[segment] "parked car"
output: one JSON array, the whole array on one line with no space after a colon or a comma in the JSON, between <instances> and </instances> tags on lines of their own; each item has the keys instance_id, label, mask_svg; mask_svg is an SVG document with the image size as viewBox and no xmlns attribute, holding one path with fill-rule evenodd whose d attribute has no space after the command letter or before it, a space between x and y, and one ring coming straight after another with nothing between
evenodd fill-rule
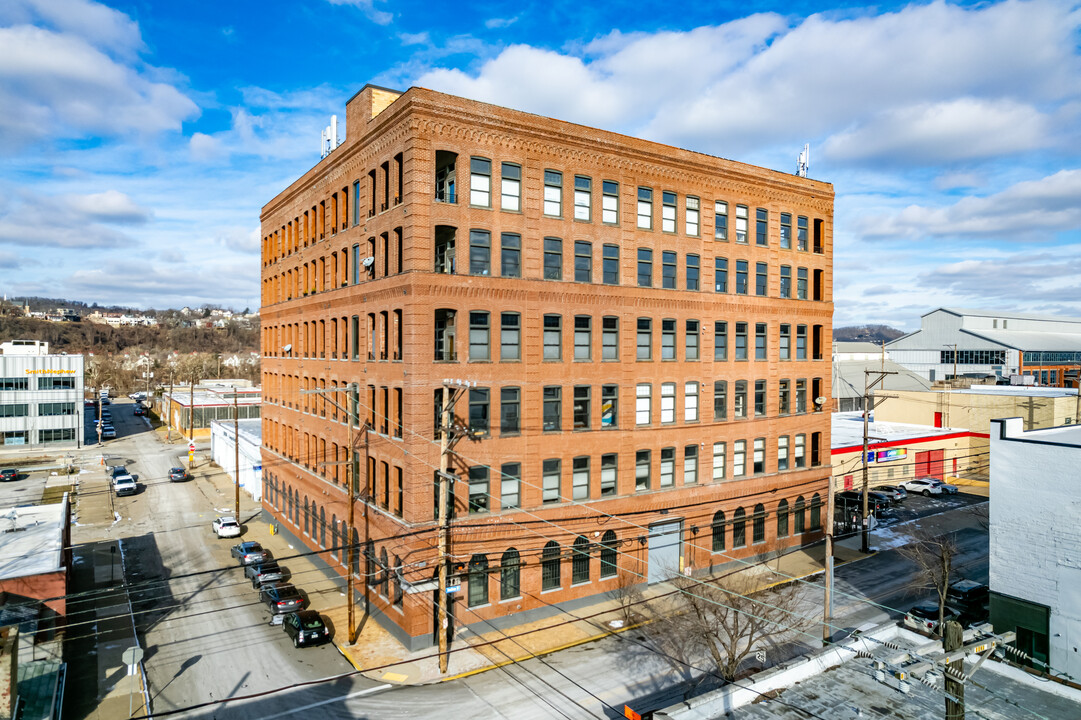
<instances>
[{"instance_id":1,"label":"parked car","mask_svg":"<svg viewBox=\"0 0 1081 720\"><path fill-rule=\"evenodd\" d=\"M910 609L903 619L903 624L908 628L934 633L938 629L939 607L937 602L928 601L919 604ZM958 612L949 606L945 606L944 621L958 620Z\"/></svg>"},{"instance_id":2,"label":"parked car","mask_svg":"<svg viewBox=\"0 0 1081 720\"><path fill-rule=\"evenodd\" d=\"M114 491L117 496L134 495L137 491L137 484L134 478L130 475L122 475L114 478Z\"/></svg>"},{"instance_id":3,"label":"parked car","mask_svg":"<svg viewBox=\"0 0 1081 720\"><path fill-rule=\"evenodd\" d=\"M876 487L875 490L884 494L889 497L892 503L897 504L908 498L908 494L904 487L898 486L885 485Z\"/></svg>"},{"instance_id":4,"label":"parked car","mask_svg":"<svg viewBox=\"0 0 1081 720\"><path fill-rule=\"evenodd\" d=\"M221 516L215 518L212 522L212 528L218 538L226 538L239 537L241 534L241 525L233 516Z\"/></svg>"},{"instance_id":5,"label":"parked car","mask_svg":"<svg viewBox=\"0 0 1081 720\"><path fill-rule=\"evenodd\" d=\"M988 585L965 579L954 582L947 588L947 598L961 605L981 605L987 603L989 599L989 590Z\"/></svg>"},{"instance_id":6,"label":"parked car","mask_svg":"<svg viewBox=\"0 0 1081 720\"><path fill-rule=\"evenodd\" d=\"M956 495L958 491L958 486L941 481L936 481L938 486L941 488L942 493Z\"/></svg>"},{"instance_id":7,"label":"parked car","mask_svg":"<svg viewBox=\"0 0 1081 720\"><path fill-rule=\"evenodd\" d=\"M294 647L298 647L328 642L331 637L329 628L322 619L318 612L311 610L303 610L292 612L285 616L282 626L286 635L292 639Z\"/></svg>"},{"instance_id":8,"label":"parked car","mask_svg":"<svg viewBox=\"0 0 1081 720\"><path fill-rule=\"evenodd\" d=\"M110 469L110 477L114 479L122 475L127 475L129 474L126 467L127 466L120 465L116 466L112 466Z\"/></svg>"},{"instance_id":9,"label":"parked car","mask_svg":"<svg viewBox=\"0 0 1081 720\"><path fill-rule=\"evenodd\" d=\"M245 566L245 576L251 579L253 587L257 589L270 583L279 583L285 581L285 569L280 566L276 561L271 560L262 563Z\"/></svg>"},{"instance_id":10,"label":"parked car","mask_svg":"<svg viewBox=\"0 0 1081 720\"><path fill-rule=\"evenodd\" d=\"M84 399L84 408L92 408L96 407L96 401L91 399Z\"/></svg>"},{"instance_id":11,"label":"parked car","mask_svg":"<svg viewBox=\"0 0 1081 720\"><path fill-rule=\"evenodd\" d=\"M102 437L106 439L115 439L117 435L115 429L111 425L107 425L102 428Z\"/></svg>"},{"instance_id":12,"label":"parked car","mask_svg":"<svg viewBox=\"0 0 1081 720\"><path fill-rule=\"evenodd\" d=\"M170 481L177 482L189 480L191 477L183 467L171 467L169 473L169 477Z\"/></svg>"},{"instance_id":13,"label":"parked car","mask_svg":"<svg viewBox=\"0 0 1081 720\"><path fill-rule=\"evenodd\" d=\"M0 470L0 481L5 482L15 481L19 479L20 473L16 468L5 468Z\"/></svg>"},{"instance_id":14,"label":"parked car","mask_svg":"<svg viewBox=\"0 0 1081 720\"><path fill-rule=\"evenodd\" d=\"M265 603L273 614L283 614L303 609L305 601L302 595L293 585L284 583L265 585L260 591L260 600Z\"/></svg>"},{"instance_id":15,"label":"parked car","mask_svg":"<svg viewBox=\"0 0 1081 720\"><path fill-rule=\"evenodd\" d=\"M934 495L941 495L943 491L939 481L934 478L916 478L916 479L905 481L899 484L910 493L921 494L927 497Z\"/></svg>"},{"instance_id":16,"label":"parked car","mask_svg":"<svg viewBox=\"0 0 1081 720\"><path fill-rule=\"evenodd\" d=\"M835 496L835 501L839 510L844 513L855 511L862 512L862 492L853 490L839 492ZM868 492L868 511L876 516L889 510L890 500L886 495L875 492Z\"/></svg>"},{"instance_id":17,"label":"parked car","mask_svg":"<svg viewBox=\"0 0 1081 720\"><path fill-rule=\"evenodd\" d=\"M133 410L133 416L146 416L146 408L139 406L135 406Z\"/></svg>"},{"instance_id":18,"label":"parked car","mask_svg":"<svg viewBox=\"0 0 1081 720\"><path fill-rule=\"evenodd\" d=\"M106 396L103 396L100 401L102 405L110 405L111 403L110 399Z\"/></svg>"},{"instance_id":19,"label":"parked car","mask_svg":"<svg viewBox=\"0 0 1081 720\"><path fill-rule=\"evenodd\" d=\"M270 558L269 553L263 549L260 543L252 541L247 541L231 547L231 555L239 561L241 565L246 565L264 562Z\"/></svg>"}]
</instances>

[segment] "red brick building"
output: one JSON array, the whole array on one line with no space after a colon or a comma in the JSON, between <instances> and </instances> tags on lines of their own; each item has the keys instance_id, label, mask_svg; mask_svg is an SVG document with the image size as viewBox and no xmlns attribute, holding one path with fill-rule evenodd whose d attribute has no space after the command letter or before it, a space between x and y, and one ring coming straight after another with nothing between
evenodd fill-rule
<instances>
[{"instance_id":1,"label":"red brick building","mask_svg":"<svg viewBox=\"0 0 1081 720\"><path fill-rule=\"evenodd\" d=\"M449 548L459 590L452 612L457 626L488 620L500 626L585 603L626 581L654 582L683 569L697 571L818 539L829 469L829 417L818 401L830 396L833 189L829 184L417 88L400 93L368 85L348 102L346 141L262 209L263 432L264 509L345 574L347 478L355 462L359 492L353 538L365 550L355 565L374 610L403 642L415 648L433 642L431 579L436 568L436 475L440 462L438 415L444 379L467 383L453 407L457 427L470 430L452 449L454 511ZM353 412L373 430L359 434L348 417Z\"/></svg>"}]
</instances>

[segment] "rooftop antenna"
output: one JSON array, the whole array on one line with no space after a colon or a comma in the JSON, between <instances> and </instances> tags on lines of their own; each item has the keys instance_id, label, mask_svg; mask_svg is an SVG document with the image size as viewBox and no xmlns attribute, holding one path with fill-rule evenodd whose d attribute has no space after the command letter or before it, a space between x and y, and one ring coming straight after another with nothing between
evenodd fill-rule
<instances>
[{"instance_id":1,"label":"rooftop antenna","mask_svg":"<svg viewBox=\"0 0 1081 720\"><path fill-rule=\"evenodd\" d=\"M807 174L809 166L809 144L805 144L797 159L797 168L796 175L800 177L807 177Z\"/></svg>"},{"instance_id":2,"label":"rooftop antenna","mask_svg":"<svg viewBox=\"0 0 1081 720\"><path fill-rule=\"evenodd\" d=\"M337 116L332 114L330 124L323 131L321 137L321 158L325 158L329 154L342 143L338 135L338 129Z\"/></svg>"}]
</instances>

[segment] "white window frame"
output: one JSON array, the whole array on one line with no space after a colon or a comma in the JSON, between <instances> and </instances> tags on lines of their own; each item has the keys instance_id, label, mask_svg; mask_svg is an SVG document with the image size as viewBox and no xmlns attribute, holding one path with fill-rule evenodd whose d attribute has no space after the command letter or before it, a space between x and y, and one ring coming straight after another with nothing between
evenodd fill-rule
<instances>
[{"instance_id":1,"label":"white window frame","mask_svg":"<svg viewBox=\"0 0 1081 720\"><path fill-rule=\"evenodd\" d=\"M521 212L521 166L511 163L501 163L501 210L515 212ZM515 168L518 174L518 178L506 178L506 172L508 168Z\"/></svg>"},{"instance_id":2,"label":"white window frame","mask_svg":"<svg viewBox=\"0 0 1081 720\"><path fill-rule=\"evenodd\" d=\"M735 223L736 237L735 242L742 244L748 244L749 213L747 205L736 205L736 212Z\"/></svg>"},{"instance_id":3,"label":"white window frame","mask_svg":"<svg viewBox=\"0 0 1081 720\"><path fill-rule=\"evenodd\" d=\"M675 413L676 397L676 383L661 383L660 409L661 419L661 424L670 424L675 423L676 419Z\"/></svg>"},{"instance_id":4,"label":"white window frame","mask_svg":"<svg viewBox=\"0 0 1081 720\"><path fill-rule=\"evenodd\" d=\"M491 208L491 183L492 161L486 158L476 157L470 157L470 205L480 207ZM475 172L473 166L473 161L480 161L488 163L488 170L487 174Z\"/></svg>"},{"instance_id":5,"label":"white window frame","mask_svg":"<svg viewBox=\"0 0 1081 720\"><path fill-rule=\"evenodd\" d=\"M602 223L607 224L619 224L619 184L614 181L602 181ZM611 183L615 185L615 193L607 193L605 187L605 183Z\"/></svg>"},{"instance_id":6,"label":"white window frame","mask_svg":"<svg viewBox=\"0 0 1081 720\"><path fill-rule=\"evenodd\" d=\"M698 197L690 196L685 197L685 234L692 237L698 237L700 230L700 201Z\"/></svg>"},{"instance_id":7,"label":"white window frame","mask_svg":"<svg viewBox=\"0 0 1081 720\"><path fill-rule=\"evenodd\" d=\"M726 479L726 442L722 442L713 443L713 465L712 475L714 482Z\"/></svg>"},{"instance_id":8,"label":"white window frame","mask_svg":"<svg viewBox=\"0 0 1081 720\"><path fill-rule=\"evenodd\" d=\"M685 400L685 422L697 422L699 418L699 398L698 389L699 385L697 381L685 382L684 394Z\"/></svg>"},{"instance_id":9,"label":"white window frame","mask_svg":"<svg viewBox=\"0 0 1081 720\"><path fill-rule=\"evenodd\" d=\"M746 475L746 440L738 440L734 442L733 457L733 477L742 477Z\"/></svg>"},{"instance_id":10,"label":"white window frame","mask_svg":"<svg viewBox=\"0 0 1081 720\"><path fill-rule=\"evenodd\" d=\"M641 426L649 425L651 420L651 384L638 384L636 387L636 403L635 407L636 419L636 425Z\"/></svg>"}]
</instances>

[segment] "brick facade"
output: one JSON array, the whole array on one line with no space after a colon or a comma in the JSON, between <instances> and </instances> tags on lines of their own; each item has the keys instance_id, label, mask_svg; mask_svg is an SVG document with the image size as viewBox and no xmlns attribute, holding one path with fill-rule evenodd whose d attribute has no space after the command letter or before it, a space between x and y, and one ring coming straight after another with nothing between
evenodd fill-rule
<instances>
[{"instance_id":1,"label":"brick facade","mask_svg":"<svg viewBox=\"0 0 1081 720\"><path fill-rule=\"evenodd\" d=\"M814 540L829 473L829 416L814 401L829 397L832 302L832 187L828 184L417 88L400 94L367 86L347 104L347 140L262 210L264 507L345 573L343 552L350 442L367 436L358 446L360 485L355 540L371 550L356 569L375 583L365 591L402 640L414 647L432 640L432 592L404 592L434 576L436 539L434 477L440 461L436 400L446 378L476 386L457 393L454 416L475 431L454 446L455 506L449 552L463 574L454 613L459 626L487 620L504 624L649 577L650 527L677 521L678 569L699 570ZM351 431L346 413L354 406L373 432ZM727 238L718 238L718 209L727 209ZM738 443L744 443L744 474L737 475ZM718 259L727 264L723 287L718 288Z\"/></svg>"}]
</instances>

